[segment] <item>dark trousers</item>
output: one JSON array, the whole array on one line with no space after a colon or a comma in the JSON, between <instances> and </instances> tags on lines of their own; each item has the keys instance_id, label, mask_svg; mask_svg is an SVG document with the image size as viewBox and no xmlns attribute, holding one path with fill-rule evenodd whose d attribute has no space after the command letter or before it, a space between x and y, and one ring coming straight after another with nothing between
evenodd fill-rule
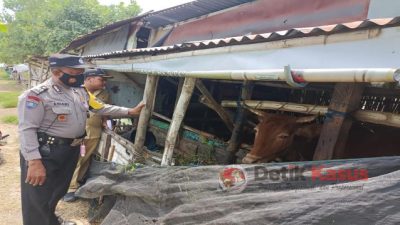
<instances>
[{"instance_id":1,"label":"dark trousers","mask_svg":"<svg viewBox=\"0 0 400 225\"><path fill-rule=\"evenodd\" d=\"M73 147L65 145L44 145L40 147L40 153L42 157L42 162L46 170L46 182L41 186L35 186L25 183L28 166L24 158L21 156L20 164L21 168L21 197L22 203L23 225L58 225L59 223L55 211L58 201L66 194L79 156L79 146Z\"/></svg>"}]
</instances>

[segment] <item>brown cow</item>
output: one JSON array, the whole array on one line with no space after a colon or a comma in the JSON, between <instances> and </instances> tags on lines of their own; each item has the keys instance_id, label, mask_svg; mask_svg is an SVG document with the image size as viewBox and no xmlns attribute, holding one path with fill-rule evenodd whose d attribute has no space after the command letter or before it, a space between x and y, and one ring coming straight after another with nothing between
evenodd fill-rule
<instances>
[{"instance_id":1,"label":"brown cow","mask_svg":"<svg viewBox=\"0 0 400 225\"><path fill-rule=\"evenodd\" d=\"M252 150L242 160L243 163L257 163L270 161L278 157L289 156L289 161L304 160L312 160L318 137L323 126L314 122L316 116L295 117L286 115L269 114L261 111L257 111L260 122L255 128L256 132L255 140ZM387 127L372 125L362 125L358 123L353 123L346 145L344 158L351 158L372 157L400 155L400 129L391 127Z\"/></svg>"}]
</instances>

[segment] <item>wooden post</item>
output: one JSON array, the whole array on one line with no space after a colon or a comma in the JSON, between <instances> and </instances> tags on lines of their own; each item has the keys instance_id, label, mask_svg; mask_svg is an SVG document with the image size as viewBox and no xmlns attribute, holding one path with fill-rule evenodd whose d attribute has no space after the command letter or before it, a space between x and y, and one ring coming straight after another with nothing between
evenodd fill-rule
<instances>
[{"instance_id":1,"label":"wooden post","mask_svg":"<svg viewBox=\"0 0 400 225\"><path fill-rule=\"evenodd\" d=\"M42 77L44 73L44 62L42 59L41 65L40 74L38 78L39 80L39 84L40 84L47 79L43 80Z\"/></svg>"},{"instance_id":2,"label":"wooden post","mask_svg":"<svg viewBox=\"0 0 400 225\"><path fill-rule=\"evenodd\" d=\"M111 144L111 135L107 134L106 133L106 138L105 142L104 147L102 150L101 155L102 160L99 160L105 162L108 158L110 148Z\"/></svg>"},{"instance_id":3,"label":"wooden post","mask_svg":"<svg viewBox=\"0 0 400 225\"><path fill-rule=\"evenodd\" d=\"M173 153L178 135L179 130L186 112L188 106L195 86L196 80L195 78L185 78L181 94L175 108L172 120L166 139L164 152L161 164L162 166L171 165Z\"/></svg>"},{"instance_id":4,"label":"wooden post","mask_svg":"<svg viewBox=\"0 0 400 225\"><path fill-rule=\"evenodd\" d=\"M340 158L343 156L348 134L352 125L353 120L347 117L347 115L359 109L361 99L364 87L364 84L358 84L345 83L341 84L336 84L334 91L328 110L328 118L325 120L314 156L314 160L327 160L335 158Z\"/></svg>"},{"instance_id":5,"label":"wooden post","mask_svg":"<svg viewBox=\"0 0 400 225\"><path fill-rule=\"evenodd\" d=\"M241 132L243 127L245 115L245 110L242 106L237 109L236 121L235 122L233 131L227 147L228 154L227 163L229 164L236 163L236 154L238 150L240 144L241 138ZM244 81L242 88L241 95L241 100L246 100L251 98L252 90L250 81Z\"/></svg>"},{"instance_id":6,"label":"wooden post","mask_svg":"<svg viewBox=\"0 0 400 225\"><path fill-rule=\"evenodd\" d=\"M181 94L184 81L184 78L179 78L179 82L177 88L176 98L174 106L176 107L177 103L178 103L179 97Z\"/></svg>"},{"instance_id":7,"label":"wooden post","mask_svg":"<svg viewBox=\"0 0 400 225\"><path fill-rule=\"evenodd\" d=\"M32 75L33 77L32 66L34 66L30 63L28 64L29 72L29 77L28 84L28 88L32 88Z\"/></svg>"},{"instance_id":8,"label":"wooden post","mask_svg":"<svg viewBox=\"0 0 400 225\"><path fill-rule=\"evenodd\" d=\"M214 110L221 118L227 127L230 131L233 131L233 123L229 115L220 104L218 104L201 80L196 81L196 86L203 95L200 99L200 102L206 105L210 108Z\"/></svg>"},{"instance_id":9,"label":"wooden post","mask_svg":"<svg viewBox=\"0 0 400 225\"><path fill-rule=\"evenodd\" d=\"M135 140L134 145L134 150L139 157L132 159L136 162L144 162L143 148L147 131L148 124L153 110L156 94L158 80L158 76L152 76L148 75L146 81L144 92L143 100L145 101L146 105L142 110L140 114L136 132Z\"/></svg>"}]
</instances>

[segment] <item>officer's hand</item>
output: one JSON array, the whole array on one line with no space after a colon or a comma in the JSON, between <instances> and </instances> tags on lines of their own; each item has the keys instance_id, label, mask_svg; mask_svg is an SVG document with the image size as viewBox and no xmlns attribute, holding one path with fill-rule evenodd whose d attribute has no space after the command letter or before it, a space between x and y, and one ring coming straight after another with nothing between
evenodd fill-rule
<instances>
[{"instance_id":1,"label":"officer's hand","mask_svg":"<svg viewBox=\"0 0 400 225\"><path fill-rule=\"evenodd\" d=\"M28 183L34 186L41 185L43 185L46 179L46 170L42 163L41 159L34 159L36 160L32 160L28 161L28 167L27 176L25 182L26 183Z\"/></svg>"},{"instance_id":2,"label":"officer's hand","mask_svg":"<svg viewBox=\"0 0 400 225\"><path fill-rule=\"evenodd\" d=\"M139 115L142 109L146 104L142 101L138 104L138 105L133 108L129 109L128 114L129 115Z\"/></svg>"}]
</instances>

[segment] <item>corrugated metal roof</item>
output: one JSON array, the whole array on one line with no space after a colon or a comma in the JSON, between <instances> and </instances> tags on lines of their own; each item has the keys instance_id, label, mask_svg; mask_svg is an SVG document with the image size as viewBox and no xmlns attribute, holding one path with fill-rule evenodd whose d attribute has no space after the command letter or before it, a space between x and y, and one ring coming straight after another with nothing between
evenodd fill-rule
<instances>
[{"instance_id":1,"label":"corrugated metal roof","mask_svg":"<svg viewBox=\"0 0 400 225\"><path fill-rule=\"evenodd\" d=\"M162 10L148 13L135 17L113 23L109 24L90 33L80 36L74 40L66 47L60 52L64 53L78 47L103 34L110 31L129 23L136 21L142 21L147 22L147 26L154 28L183 21L205 15L242 4L254 1L255 0L197 0L191 2L180 5Z\"/></svg>"},{"instance_id":2,"label":"corrugated metal roof","mask_svg":"<svg viewBox=\"0 0 400 225\"><path fill-rule=\"evenodd\" d=\"M199 17L205 15L222 10L242 4L254 1L255 0L198 0L184 4L159 11L148 15L143 18L148 23L147 25L154 28L178 22L187 20L193 18Z\"/></svg>"},{"instance_id":3,"label":"corrugated metal roof","mask_svg":"<svg viewBox=\"0 0 400 225\"><path fill-rule=\"evenodd\" d=\"M142 55L148 55L163 54L167 53L188 51L193 50L236 45L273 41L278 40L295 38L340 33L364 29L374 28L376 27L380 28L400 25L400 17L393 18L373 19L368 20L322 26L314 27L299 28L282 31L261 34L240 36L220 39L216 39L192 42L184 43L171 46L167 46L148 48L135 49L98 54L99 55L89 55L84 58L105 58L118 57Z\"/></svg>"}]
</instances>

